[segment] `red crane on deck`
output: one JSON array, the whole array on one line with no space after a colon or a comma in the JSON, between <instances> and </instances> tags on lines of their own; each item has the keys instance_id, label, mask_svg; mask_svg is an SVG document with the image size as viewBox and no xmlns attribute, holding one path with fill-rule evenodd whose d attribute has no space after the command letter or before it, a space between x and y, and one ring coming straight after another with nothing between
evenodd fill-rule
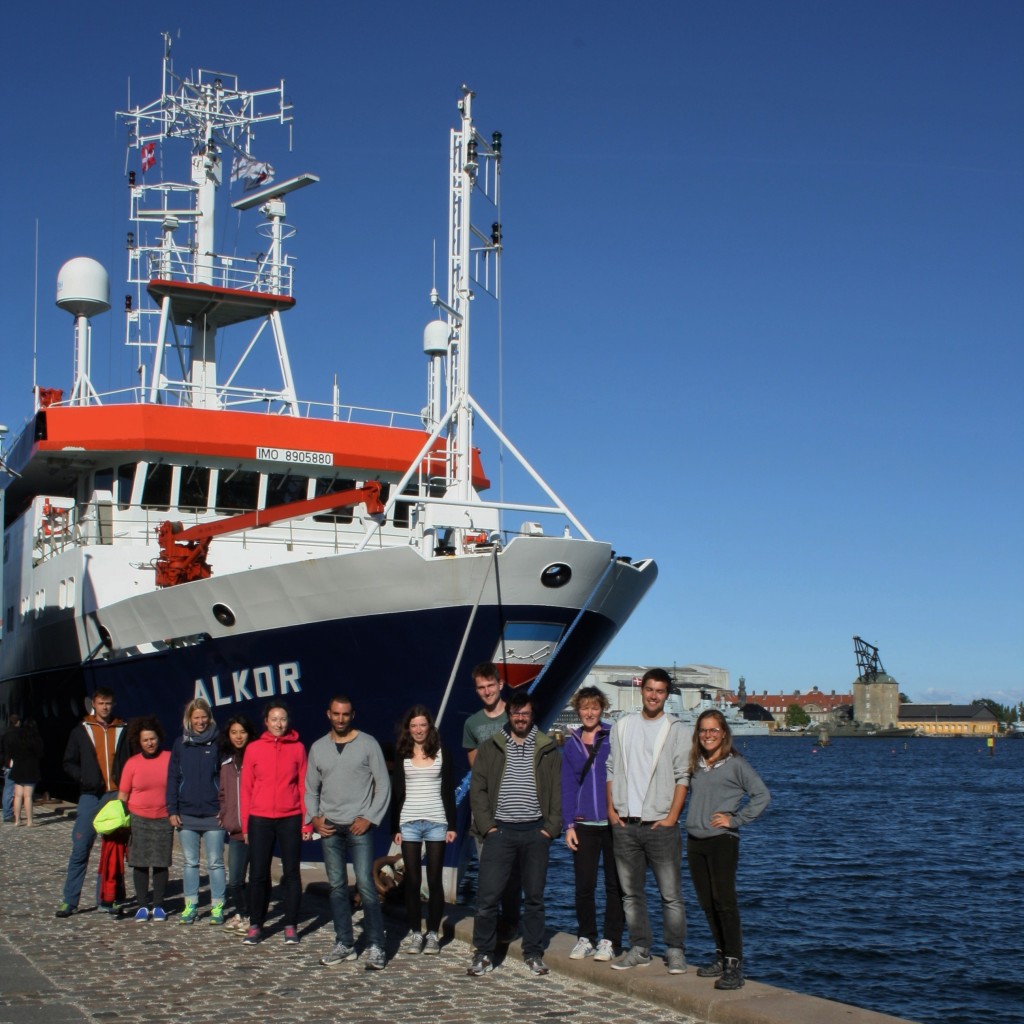
<instances>
[{"instance_id":1,"label":"red crane on deck","mask_svg":"<svg viewBox=\"0 0 1024 1024\"><path fill-rule=\"evenodd\" d=\"M384 504L380 501L381 483L367 480L361 487L329 493L313 498L237 515L183 529L180 522L165 521L156 531L161 553L155 564L157 587L165 587L209 578L214 571L206 559L212 538L251 529L258 529L281 521L364 503L370 516L384 513Z\"/></svg>"}]
</instances>

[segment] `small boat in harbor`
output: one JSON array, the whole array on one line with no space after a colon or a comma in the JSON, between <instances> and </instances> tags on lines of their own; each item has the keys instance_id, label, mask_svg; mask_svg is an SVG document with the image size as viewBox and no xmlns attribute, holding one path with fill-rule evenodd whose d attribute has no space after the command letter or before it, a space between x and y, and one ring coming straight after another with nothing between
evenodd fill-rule
<instances>
[{"instance_id":1,"label":"small boat in harbor","mask_svg":"<svg viewBox=\"0 0 1024 1024\"><path fill-rule=\"evenodd\" d=\"M0 712L34 716L47 739L44 788L60 792L63 743L96 686L113 688L121 717L155 712L172 733L189 698L205 695L219 717L243 712L255 720L268 697L284 697L306 742L324 732L326 701L339 690L352 695L362 728L386 741L405 707L420 701L435 709L444 742L458 749L464 719L479 706L469 678L475 662L494 660L510 686L530 688L550 721L654 583L655 561L618 557L609 542L594 538L473 397L469 379L470 311L495 292L503 245L500 218L501 134L484 135L473 122L473 92L463 86L449 137L447 291L429 290L431 314L418 355L425 360L425 406L410 413L340 405L336 389L318 404L296 394L284 318L297 301L286 206L314 201L317 174L297 171L279 180L253 147L253 129L287 125L293 116L283 85L252 91L225 72L176 73L166 41L158 98L120 113L130 155L125 192L129 205L125 339L136 358L137 374L120 392L100 394L91 379L91 321L111 309L107 270L92 259L73 258L60 269L56 301L74 320L75 373L69 388L35 386L31 416L0 454L0 493L4 530ZM493 446L516 458L537 487L530 495L492 498L480 443L483 425ZM249 258L219 238L225 192L236 222L262 218L260 251ZM269 346L278 378L249 382L246 361L257 346ZM243 337L237 362L222 366L224 336ZM474 202L485 208L483 229L472 218ZM341 316L327 294L324 312Z\"/></svg>"}]
</instances>

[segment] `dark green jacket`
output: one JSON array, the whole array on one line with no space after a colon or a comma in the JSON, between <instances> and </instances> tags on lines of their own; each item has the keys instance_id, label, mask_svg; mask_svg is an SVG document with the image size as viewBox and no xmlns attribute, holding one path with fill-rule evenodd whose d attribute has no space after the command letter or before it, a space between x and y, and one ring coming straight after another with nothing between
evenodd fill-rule
<instances>
[{"instance_id":1,"label":"dark green jacket","mask_svg":"<svg viewBox=\"0 0 1024 1024\"><path fill-rule=\"evenodd\" d=\"M500 788L506 766L506 732L500 730L479 745L471 774L470 797L474 834L483 837L495 826L495 816ZM561 772L561 754L555 742L538 730L536 737L534 765L538 799L543 817L543 828L554 840L560 834L562 825L560 784Z\"/></svg>"}]
</instances>

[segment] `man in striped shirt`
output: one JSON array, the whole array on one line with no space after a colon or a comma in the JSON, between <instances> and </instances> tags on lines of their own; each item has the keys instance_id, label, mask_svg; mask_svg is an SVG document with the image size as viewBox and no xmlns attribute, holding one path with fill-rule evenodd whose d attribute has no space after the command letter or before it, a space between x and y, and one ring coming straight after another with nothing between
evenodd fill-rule
<instances>
[{"instance_id":1,"label":"man in striped shirt","mask_svg":"<svg viewBox=\"0 0 1024 1024\"><path fill-rule=\"evenodd\" d=\"M550 845L561 831L560 754L556 744L535 726L532 699L527 692L515 692L507 702L508 724L482 743L473 764L470 793L474 832L482 838L476 912L473 937L474 955L468 974L479 977L493 970L493 955L497 939L498 909L507 878L518 867L525 901L522 923L524 961L534 974L548 974L548 969L542 958L544 934L544 893Z\"/></svg>"}]
</instances>

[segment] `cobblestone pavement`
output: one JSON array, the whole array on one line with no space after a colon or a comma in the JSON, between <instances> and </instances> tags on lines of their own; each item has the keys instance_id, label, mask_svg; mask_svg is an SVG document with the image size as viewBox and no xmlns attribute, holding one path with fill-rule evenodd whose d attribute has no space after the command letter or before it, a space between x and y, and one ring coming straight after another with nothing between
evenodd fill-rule
<instances>
[{"instance_id":1,"label":"cobblestone pavement","mask_svg":"<svg viewBox=\"0 0 1024 1024\"><path fill-rule=\"evenodd\" d=\"M240 934L208 924L208 893L201 894L202 918L192 927L181 927L176 913L181 907L180 858L172 870L167 908L174 912L165 924L133 922L131 912L121 920L92 909L92 873L87 879L81 911L65 921L55 918L71 843L72 821L40 807L34 828L0 825L0 1024L72 1024L129 1020L155 1024L226 1021L232 1024L317 1024L341 1019L378 1024L393 1022L467 1024L507 1019L595 1024L694 1024L690 1017L555 974L534 978L514 952L485 979L466 976L471 949L463 942L451 937L437 958L397 954L404 927L396 920L388 921L388 966L383 972L367 971L359 961L325 969L317 961L334 943L326 898L319 890L304 893L299 946L285 946L272 903L268 937L258 947L243 946ZM89 869L98 864L98 841Z\"/></svg>"}]
</instances>

